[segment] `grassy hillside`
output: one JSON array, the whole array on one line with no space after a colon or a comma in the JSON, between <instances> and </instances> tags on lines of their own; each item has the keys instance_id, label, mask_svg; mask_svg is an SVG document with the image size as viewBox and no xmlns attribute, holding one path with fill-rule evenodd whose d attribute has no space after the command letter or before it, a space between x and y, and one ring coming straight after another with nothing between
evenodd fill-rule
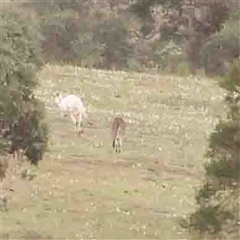
<instances>
[{"instance_id":1,"label":"grassy hillside","mask_svg":"<svg viewBox=\"0 0 240 240\"><path fill-rule=\"evenodd\" d=\"M9 204L9 211L2 215L2 238L43 239L55 238L76 239L84 238L111 239L181 239L189 237L177 224L177 218L183 216L194 208L194 193L202 178L204 161L203 156L206 149L208 135L213 129L218 117L223 115L223 93L214 82L208 79L193 77L182 78L162 75L90 70L71 67L47 66L38 75L40 84L37 94L46 103L50 132L49 150L37 171L37 177L30 181L19 179L13 181L12 188L16 191L12 194ZM52 93L60 91L66 94L73 93L80 96L88 110L93 126L84 125L84 135L80 137L75 134L74 127L69 119L60 117L60 113L54 103ZM120 115L124 117L128 125L123 154L117 154L112 151L110 137L110 123L115 115Z\"/></svg>"}]
</instances>

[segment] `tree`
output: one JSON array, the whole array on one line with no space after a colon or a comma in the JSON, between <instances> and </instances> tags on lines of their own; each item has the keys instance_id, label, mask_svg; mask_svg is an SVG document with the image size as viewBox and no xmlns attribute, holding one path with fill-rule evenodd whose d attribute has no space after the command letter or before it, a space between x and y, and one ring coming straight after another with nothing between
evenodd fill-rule
<instances>
[{"instance_id":1,"label":"tree","mask_svg":"<svg viewBox=\"0 0 240 240\"><path fill-rule=\"evenodd\" d=\"M29 1L29 10L33 9L37 12L37 16L40 21L41 31L44 37L42 44L42 48L45 60L57 62L65 62L74 64L78 64L85 67L88 66L100 68L116 68L121 69L127 67L127 59L131 56L132 50L129 41L130 35L129 16L126 16L125 11L128 1L120 1L104 0L100 1L90 0L79 0L63 1L53 0L51 1Z\"/></svg>"},{"instance_id":2,"label":"tree","mask_svg":"<svg viewBox=\"0 0 240 240\"><path fill-rule=\"evenodd\" d=\"M118 17L113 16L99 23L94 33L93 38L94 42L99 46L101 46L101 50L100 48L102 59L102 63L98 65L102 68L113 69L123 69L127 67L127 61L130 57L132 53L132 49L129 43L129 37L130 33L128 28L126 25L124 20Z\"/></svg>"},{"instance_id":3,"label":"tree","mask_svg":"<svg viewBox=\"0 0 240 240\"><path fill-rule=\"evenodd\" d=\"M133 12L139 16L143 21L143 26L142 31L147 35L157 26L156 32L159 31L161 36L160 40L164 41L172 39L176 41L180 41L184 48L186 48L186 54L188 62L193 73L200 65L200 55L203 44L208 40L211 35L219 31L228 17L229 12L232 6L228 1L223 1L213 0L209 1L201 0L181 0L177 1L173 0L154 0L150 1L144 0L135 0L131 7ZM160 7L162 16L159 20L155 20L155 11L156 7ZM156 24L156 21L161 21L161 24Z\"/></svg>"},{"instance_id":4,"label":"tree","mask_svg":"<svg viewBox=\"0 0 240 240\"><path fill-rule=\"evenodd\" d=\"M32 164L37 164L42 158L47 146L47 127L44 121L44 104L34 97L34 90L37 85L35 78L36 71L39 70L42 65L40 50L40 37L38 27L32 18L31 20L20 11L13 8L4 7L4 11L1 11L1 34L0 57L0 91L0 121L1 125L0 138L0 146L1 154L10 153L12 148L19 148L24 150L26 155Z\"/></svg>"},{"instance_id":5,"label":"tree","mask_svg":"<svg viewBox=\"0 0 240 240\"><path fill-rule=\"evenodd\" d=\"M201 63L207 73L212 74L217 74L224 75L227 71L227 66L233 59L238 57L240 53L239 30L239 16L240 12L237 8L230 11L229 19L224 22L220 31L214 34L203 44L202 49L200 56Z\"/></svg>"},{"instance_id":6,"label":"tree","mask_svg":"<svg viewBox=\"0 0 240 240\"><path fill-rule=\"evenodd\" d=\"M203 185L198 192L196 196L198 207L196 211L190 215L188 227L192 233L199 235L201 239L239 239L239 202L240 154L240 69L240 58L232 63L227 77L221 82L221 86L225 88L228 92L226 99L229 108L227 120L221 120L217 125L214 131L210 136L209 143L209 148L207 152L207 156L211 162L205 165L205 179Z\"/></svg>"}]
</instances>

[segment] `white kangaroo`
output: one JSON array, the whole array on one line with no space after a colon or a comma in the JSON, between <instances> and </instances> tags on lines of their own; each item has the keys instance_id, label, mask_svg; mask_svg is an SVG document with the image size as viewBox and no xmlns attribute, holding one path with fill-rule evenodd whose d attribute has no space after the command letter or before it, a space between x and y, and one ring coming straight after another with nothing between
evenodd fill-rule
<instances>
[{"instance_id":1,"label":"white kangaroo","mask_svg":"<svg viewBox=\"0 0 240 240\"><path fill-rule=\"evenodd\" d=\"M55 102L58 106L61 111L62 116L65 117L68 115L69 115L75 126L75 131L79 134L83 133L83 127L82 129L83 119L86 118L87 118L86 108L85 108L81 99L75 95L72 94L65 97L62 96L62 94L57 94L55 100ZM93 124L89 122L90 121L87 121L91 124Z\"/></svg>"}]
</instances>

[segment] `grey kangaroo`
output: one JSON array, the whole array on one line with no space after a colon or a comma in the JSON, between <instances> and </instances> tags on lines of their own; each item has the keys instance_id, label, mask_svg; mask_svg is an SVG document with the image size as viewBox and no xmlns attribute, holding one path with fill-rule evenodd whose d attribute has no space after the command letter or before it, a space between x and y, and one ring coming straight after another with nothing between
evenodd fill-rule
<instances>
[{"instance_id":1,"label":"grey kangaroo","mask_svg":"<svg viewBox=\"0 0 240 240\"><path fill-rule=\"evenodd\" d=\"M125 134L126 126L126 124L122 117L115 117L112 123L111 129L112 139L112 146L116 153L120 153L122 149L122 141Z\"/></svg>"}]
</instances>

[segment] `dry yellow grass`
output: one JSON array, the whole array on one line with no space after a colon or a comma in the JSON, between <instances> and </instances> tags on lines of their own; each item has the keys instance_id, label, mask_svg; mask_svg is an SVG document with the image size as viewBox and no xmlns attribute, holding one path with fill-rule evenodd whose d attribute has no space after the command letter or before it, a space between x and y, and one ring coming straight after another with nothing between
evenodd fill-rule
<instances>
[{"instance_id":1,"label":"dry yellow grass","mask_svg":"<svg viewBox=\"0 0 240 240\"><path fill-rule=\"evenodd\" d=\"M49 123L50 135L49 150L40 164L36 177L31 182L19 178L11 184L14 191L9 202L9 210L2 214L2 239L91 239L188 239L188 234L178 226L176 219L189 213L194 207L194 193L203 176L204 155L207 145L207 139L209 134L213 129L218 117L223 115L223 101L224 93L212 80L194 77L183 78L163 75L90 70L66 66L62 67L47 65L38 75L40 85L36 93L46 104L47 116ZM89 111L90 118L95 122L93 126L84 125L85 133L80 137L75 134L74 127L69 119L62 119L56 107L53 102L52 95L56 91L61 91L68 94L73 93L80 96ZM122 115L128 124L123 154L116 154L111 150L110 129L110 121L118 114Z\"/></svg>"}]
</instances>

